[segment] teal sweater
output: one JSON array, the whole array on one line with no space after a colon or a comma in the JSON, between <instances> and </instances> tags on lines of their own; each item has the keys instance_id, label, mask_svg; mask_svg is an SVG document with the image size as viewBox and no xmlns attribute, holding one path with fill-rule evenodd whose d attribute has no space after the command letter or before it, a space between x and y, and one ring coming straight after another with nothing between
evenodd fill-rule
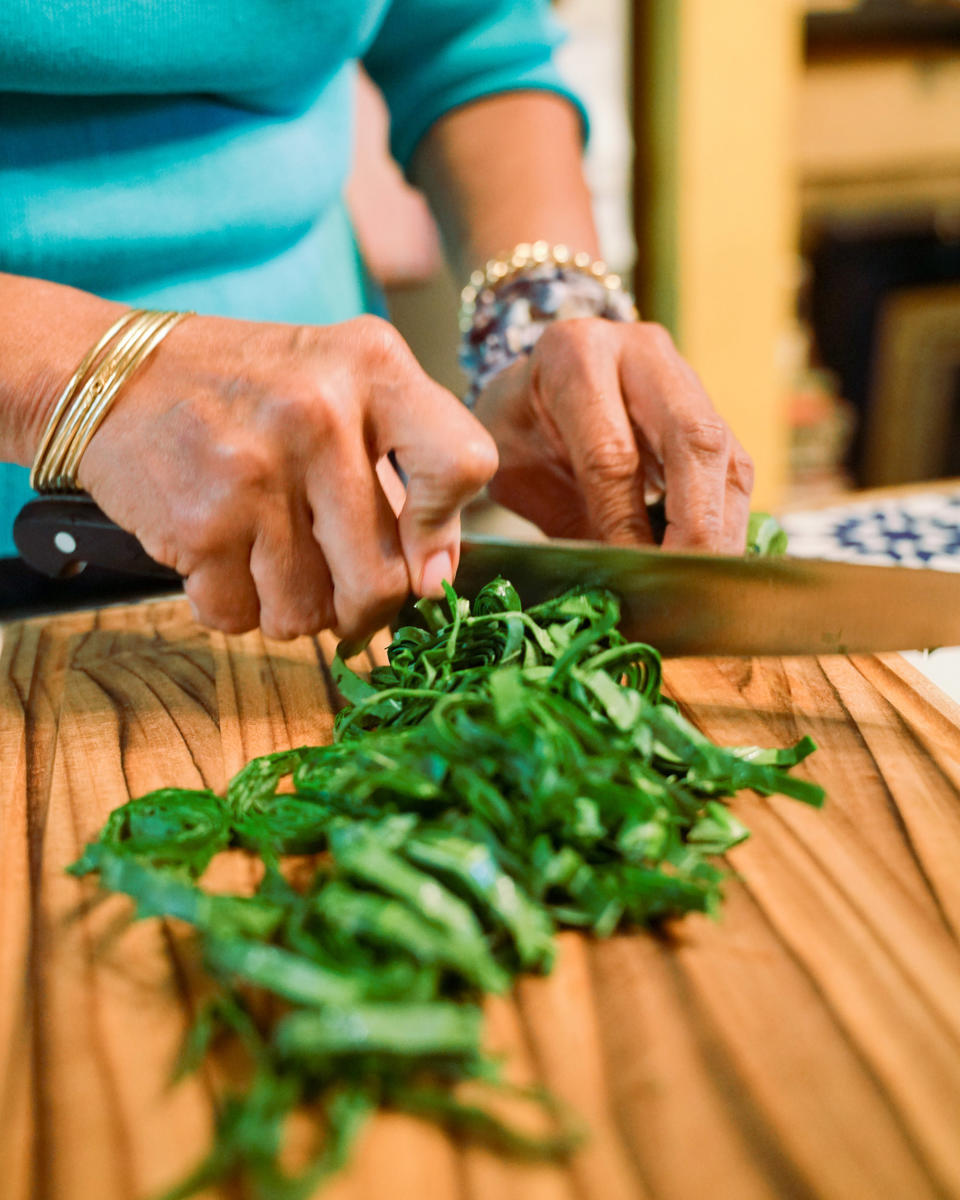
<instances>
[{"instance_id":1,"label":"teal sweater","mask_svg":"<svg viewBox=\"0 0 960 1200\"><path fill-rule=\"evenodd\" d=\"M205 313L290 322L328 323L346 319L367 308L362 271L342 200L352 144L352 87L355 62L360 59L384 93L391 111L393 153L405 167L424 133L445 111L483 95L517 89L547 89L568 95L550 61L559 34L540 0L67 0L4 0L0 8L0 271L62 282L139 306L189 308ZM29 496L25 470L0 463L0 555L14 553L9 531L16 509Z\"/></svg>"}]
</instances>

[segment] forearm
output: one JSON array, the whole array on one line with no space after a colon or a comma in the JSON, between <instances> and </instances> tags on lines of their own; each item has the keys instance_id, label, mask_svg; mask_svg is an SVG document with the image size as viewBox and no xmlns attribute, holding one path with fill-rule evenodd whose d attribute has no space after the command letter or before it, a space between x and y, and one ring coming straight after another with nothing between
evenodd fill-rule
<instances>
[{"instance_id":1,"label":"forearm","mask_svg":"<svg viewBox=\"0 0 960 1200\"><path fill-rule=\"evenodd\" d=\"M123 306L72 288L24 277L0 274L0 460L30 465L55 401L83 356L123 310Z\"/></svg>"},{"instance_id":2,"label":"forearm","mask_svg":"<svg viewBox=\"0 0 960 1200\"><path fill-rule=\"evenodd\" d=\"M440 223L448 255L455 272L463 279L482 262L524 241L543 240L600 255L588 191L582 172L579 118L573 107L561 97L545 92L519 92L490 97L450 112L431 130L416 154L413 171L416 182L423 188Z\"/></svg>"}]
</instances>

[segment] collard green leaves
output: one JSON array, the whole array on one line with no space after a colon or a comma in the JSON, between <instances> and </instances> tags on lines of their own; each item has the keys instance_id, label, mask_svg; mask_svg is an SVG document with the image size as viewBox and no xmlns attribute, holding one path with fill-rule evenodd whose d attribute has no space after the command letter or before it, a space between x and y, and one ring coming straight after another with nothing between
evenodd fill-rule
<instances>
[{"instance_id":1,"label":"collard green leaves","mask_svg":"<svg viewBox=\"0 0 960 1200\"><path fill-rule=\"evenodd\" d=\"M579 590L524 611L513 585L499 578L482 590L472 607L447 587L445 599L418 602L422 625L400 628L388 651L388 664L361 678L338 656L332 673L348 705L336 718L334 745L292 749L256 759L231 780L226 795L166 788L120 807L71 870L78 875L97 871L102 887L130 895L139 917L174 917L193 926L218 996L199 1016L183 1062L196 1066L216 1038L229 1037L243 1049L250 1066L248 1086L224 1105L211 1155L171 1196L184 1196L219 1177L240 1174L260 1200L300 1200L342 1162L363 1115L381 1105L416 1112L517 1153L559 1154L576 1139L566 1118L544 1139L523 1138L481 1107L456 1099L453 1084L496 1079L496 1067L480 1050L482 993L504 991L517 973L550 971L557 927L570 925L604 937L623 924L650 925L691 911L717 912L723 873L712 860L749 835L722 800L744 787L820 805L823 791L788 771L815 748L808 738L791 749L719 748L662 696L658 653L618 633L618 600L602 590ZM264 861L262 884L252 897L212 894L199 882L212 857L228 846L241 846ZM296 1107L316 1110L326 1132L312 1159L294 1176L280 1167L286 1118ZM294 887L282 871L284 855L315 854Z\"/></svg>"}]
</instances>

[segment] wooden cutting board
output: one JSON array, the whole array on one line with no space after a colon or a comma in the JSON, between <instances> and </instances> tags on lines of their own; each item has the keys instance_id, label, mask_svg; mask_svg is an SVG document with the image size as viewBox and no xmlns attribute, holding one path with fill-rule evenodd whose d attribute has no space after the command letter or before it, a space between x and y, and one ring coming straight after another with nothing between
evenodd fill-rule
<instances>
[{"instance_id":1,"label":"wooden cutting board","mask_svg":"<svg viewBox=\"0 0 960 1200\"><path fill-rule=\"evenodd\" d=\"M689 715L715 739L730 743L786 744L809 732L821 748L803 769L830 793L826 810L743 795L734 806L755 835L730 857L735 871L721 922L689 917L661 940L639 932L599 942L564 934L559 965L550 979L529 979L489 1007L489 1040L507 1053L514 1078L542 1081L586 1118L592 1138L567 1167L517 1165L457 1144L413 1119L385 1115L371 1123L350 1169L324 1193L335 1200L638 1200L960 1197L960 711L896 656L851 658L681 661L668 663L667 684ZM252 755L330 737L334 696L326 666L332 640L266 643L256 634L230 639L193 626L183 601L165 601L10 626L5 630L0 685L0 1186L4 1200L140 1200L181 1176L207 1146L218 1086L209 1074L169 1087L170 1068L195 998L181 932L157 921L125 927L123 898L83 908L88 890L62 873L116 805L159 785L218 787ZM237 882L250 869L239 854L226 867Z\"/></svg>"}]
</instances>

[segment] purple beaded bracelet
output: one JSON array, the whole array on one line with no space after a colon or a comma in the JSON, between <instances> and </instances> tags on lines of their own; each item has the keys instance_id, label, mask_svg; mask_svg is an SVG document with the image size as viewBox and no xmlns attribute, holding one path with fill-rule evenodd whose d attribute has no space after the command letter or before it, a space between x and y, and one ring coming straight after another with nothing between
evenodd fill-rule
<instances>
[{"instance_id":1,"label":"purple beaded bracelet","mask_svg":"<svg viewBox=\"0 0 960 1200\"><path fill-rule=\"evenodd\" d=\"M605 264L584 252L573 254L564 246L538 242L519 245L510 255L488 262L485 270L475 271L461 293L459 362L471 381L464 402L471 408L482 390L498 373L522 355L529 354L547 326L556 320L595 316L624 323L639 319L634 302L617 275L608 272Z\"/></svg>"}]
</instances>

